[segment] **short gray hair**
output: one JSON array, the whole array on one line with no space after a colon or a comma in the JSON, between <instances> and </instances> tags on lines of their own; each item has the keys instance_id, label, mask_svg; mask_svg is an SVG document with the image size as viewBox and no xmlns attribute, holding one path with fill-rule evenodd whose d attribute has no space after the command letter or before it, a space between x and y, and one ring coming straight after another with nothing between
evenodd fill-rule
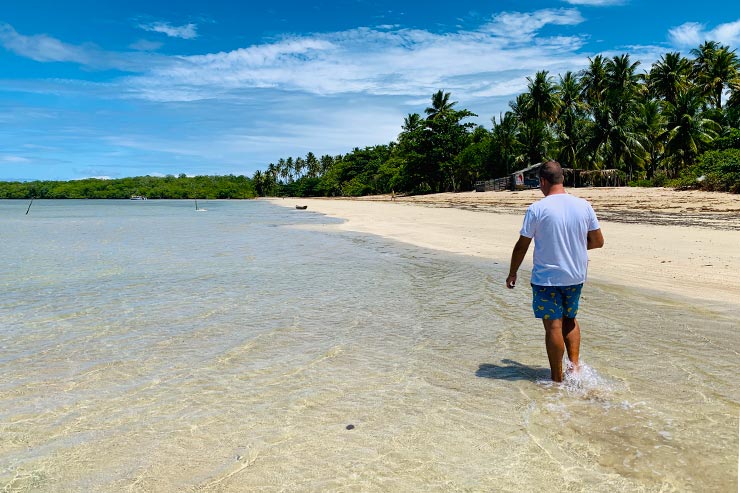
<instances>
[{"instance_id":1,"label":"short gray hair","mask_svg":"<svg viewBox=\"0 0 740 493\"><path fill-rule=\"evenodd\" d=\"M564 180L564 176L562 168L560 164L556 161L550 160L542 165L539 171L539 176L547 181L552 184L563 184Z\"/></svg>"}]
</instances>

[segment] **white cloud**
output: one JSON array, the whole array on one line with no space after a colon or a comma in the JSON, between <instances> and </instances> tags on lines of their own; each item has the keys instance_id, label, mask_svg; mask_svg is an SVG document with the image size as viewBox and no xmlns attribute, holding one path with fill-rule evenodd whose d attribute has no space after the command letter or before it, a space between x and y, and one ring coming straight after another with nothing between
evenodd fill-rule
<instances>
[{"instance_id":1,"label":"white cloud","mask_svg":"<svg viewBox=\"0 0 740 493\"><path fill-rule=\"evenodd\" d=\"M499 36L517 39L521 41L531 39L543 27L548 24L555 25L577 25L585 20L577 9L545 9L529 13L515 12L504 12L494 16L492 22L484 26L482 30L490 32Z\"/></svg>"},{"instance_id":2,"label":"white cloud","mask_svg":"<svg viewBox=\"0 0 740 493\"><path fill-rule=\"evenodd\" d=\"M719 25L708 34L708 39L713 39L718 41L723 44L734 46L740 45L740 20Z\"/></svg>"},{"instance_id":3,"label":"white cloud","mask_svg":"<svg viewBox=\"0 0 740 493\"><path fill-rule=\"evenodd\" d=\"M329 102L332 111L316 106L298 112L300 119L287 122L280 122L279 129L269 128L268 133L261 135L252 128L237 129L217 137L210 146L205 140L202 142L204 149L216 147L232 155L242 155L248 153L263 154L265 158L274 160L287 155L304 155L310 151L318 155L350 151L346 144L350 141L352 146L362 147L386 143L396 138L400 132L405 114L398 108L391 110L385 105L381 106L375 101L357 101L352 105L339 105ZM280 154L276 155L275 149L282 149ZM372 127L367 125L367 121L373 121Z\"/></svg>"},{"instance_id":4,"label":"white cloud","mask_svg":"<svg viewBox=\"0 0 740 493\"><path fill-rule=\"evenodd\" d=\"M704 25L691 22L676 27L669 30L669 37L672 42L680 46L688 46L695 47L701 43L703 36Z\"/></svg>"},{"instance_id":5,"label":"white cloud","mask_svg":"<svg viewBox=\"0 0 740 493\"><path fill-rule=\"evenodd\" d=\"M119 81L121 97L133 97L155 101L189 101L233 96L241 91L266 88L322 95L356 93L376 95L428 95L442 87L454 92L474 88L506 87L507 81L489 74L505 72L507 80L521 80L543 67L552 70L568 65L581 58L576 52L583 44L583 38L575 36L541 36L539 30L548 25L573 26L584 21L577 9L545 9L528 13L508 12L494 16L478 29L439 34L424 30L387 26L377 29L363 27L339 32L287 37L277 41L224 52L193 56L166 56L148 52L104 52L93 46L69 45L48 36L22 36L9 26L0 28L0 42L16 53L40 61L70 61L94 68L114 68L137 74ZM147 25L149 29L184 36L187 30L159 23ZM156 45L136 44L133 48L154 48Z\"/></svg>"},{"instance_id":6,"label":"white cloud","mask_svg":"<svg viewBox=\"0 0 740 493\"><path fill-rule=\"evenodd\" d=\"M2 162L14 164L20 164L27 163L31 162L31 160L27 158L21 156L11 155L3 155L5 156L0 156L0 161Z\"/></svg>"},{"instance_id":7,"label":"white cloud","mask_svg":"<svg viewBox=\"0 0 740 493\"><path fill-rule=\"evenodd\" d=\"M270 88L319 94L362 93L378 95L427 95L443 86L453 91L468 89L471 79L479 79L477 85L491 85L488 74L504 71L511 78L521 79L542 68L555 68L568 65L581 58L576 52L583 44L583 38L572 36L539 37L538 31L546 25L576 25L584 20L576 9L548 9L526 14L506 13L497 16L477 30L438 34L423 30L402 29L386 30L359 28L340 32L290 37L268 44L257 45L228 52L172 58L127 81L130 93L150 100L176 100L185 101L223 96L241 90L257 88Z\"/></svg>"},{"instance_id":8,"label":"white cloud","mask_svg":"<svg viewBox=\"0 0 740 493\"><path fill-rule=\"evenodd\" d=\"M0 42L10 51L39 62L74 62L79 64L86 65L90 62L90 47L85 48L78 46L67 44L44 34L31 36L24 36L17 33L13 27L7 24L0 24Z\"/></svg>"},{"instance_id":9,"label":"white cloud","mask_svg":"<svg viewBox=\"0 0 740 493\"><path fill-rule=\"evenodd\" d=\"M491 97L506 96L514 94L518 94L526 91L527 87L527 83L526 79L522 78L521 79L505 80L489 84L473 92L471 96L478 97Z\"/></svg>"},{"instance_id":10,"label":"white cloud","mask_svg":"<svg viewBox=\"0 0 740 493\"><path fill-rule=\"evenodd\" d=\"M89 176L73 178L73 180L79 181L80 180L92 179L105 180L112 180L113 178L109 176L105 175L100 175L96 176Z\"/></svg>"},{"instance_id":11,"label":"white cloud","mask_svg":"<svg viewBox=\"0 0 740 493\"><path fill-rule=\"evenodd\" d=\"M134 50L141 51L155 51L162 47L162 42L156 42L148 40L141 39L131 44L129 47Z\"/></svg>"},{"instance_id":12,"label":"white cloud","mask_svg":"<svg viewBox=\"0 0 740 493\"><path fill-rule=\"evenodd\" d=\"M191 141L166 139L162 139L155 135L148 136L139 134L131 135L118 135L101 137L101 140L107 144L108 148L144 151L149 154L156 153L172 156L194 157L199 158L214 157L214 148L211 147L210 152L204 148L200 148Z\"/></svg>"},{"instance_id":13,"label":"white cloud","mask_svg":"<svg viewBox=\"0 0 740 493\"><path fill-rule=\"evenodd\" d=\"M696 48L701 42L712 40L725 45L736 46L740 43L740 19L732 22L721 24L713 29L707 30L706 25L694 22L688 22L669 30L669 38L672 43L680 47Z\"/></svg>"},{"instance_id":14,"label":"white cloud","mask_svg":"<svg viewBox=\"0 0 740 493\"><path fill-rule=\"evenodd\" d=\"M197 27L195 24L191 23L181 26L174 26L165 22L156 22L148 24L143 24L138 27L146 31L153 32L162 33L170 37L186 39L193 39L197 37Z\"/></svg>"},{"instance_id":15,"label":"white cloud","mask_svg":"<svg viewBox=\"0 0 740 493\"><path fill-rule=\"evenodd\" d=\"M149 53L121 53L106 51L92 44L74 45L66 43L44 34L28 36L20 34L11 26L7 24L0 24L0 44L13 53L40 62L66 62L75 63L93 69L114 69L133 72L140 72L148 65L155 65L162 62L165 58Z\"/></svg>"}]
</instances>

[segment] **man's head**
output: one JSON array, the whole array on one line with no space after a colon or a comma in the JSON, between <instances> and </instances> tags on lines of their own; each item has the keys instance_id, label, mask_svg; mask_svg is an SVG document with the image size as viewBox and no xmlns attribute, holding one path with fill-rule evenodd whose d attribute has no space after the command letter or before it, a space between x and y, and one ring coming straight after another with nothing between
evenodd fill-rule
<instances>
[{"instance_id":1,"label":"man's head","mask_svg":"<svg viewBox=\"0 0 740 493\"><path fill-rule=\"evenodd\" d=\"M566 193L563 185L564 179L563 171L559 163L555 161L548 161L541 166L539 171L540 183L540 191L546 196L553 194Z\"/></svg>"},{"instance_id":2,"label":"man's head","mask_svg":"<svg viewBox=\"0 0 740 493\"><path fill-rule=\"evenodd\" d=\"M561 165L557 162L552 160L543 164L539 170L539 174L540 178L546 180L549 184L554 185L563 184L564 178L563 171Z\"/></svg>"}]
</instances>

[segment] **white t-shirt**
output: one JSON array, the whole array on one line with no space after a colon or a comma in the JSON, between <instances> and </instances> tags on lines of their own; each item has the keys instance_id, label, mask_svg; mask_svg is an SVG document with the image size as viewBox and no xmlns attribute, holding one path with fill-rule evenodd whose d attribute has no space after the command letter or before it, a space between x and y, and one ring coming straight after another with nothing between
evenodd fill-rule
<instances>
[{"instance_id":1,"label":"white t-shirt","mask_svg":"<svg viewBox=\"0 0 740 493\"><path fill-rule=\"evenodd\" d=\"M523 236L535 239L534 264L531 281L532 284L544 286L569 286L583 283L586 279L588 261L587 248L587 232L599 229L599 224L594 211L588 201L565 193L550 195L528 206L520 233Z\"/></svg>"}]
</instances>

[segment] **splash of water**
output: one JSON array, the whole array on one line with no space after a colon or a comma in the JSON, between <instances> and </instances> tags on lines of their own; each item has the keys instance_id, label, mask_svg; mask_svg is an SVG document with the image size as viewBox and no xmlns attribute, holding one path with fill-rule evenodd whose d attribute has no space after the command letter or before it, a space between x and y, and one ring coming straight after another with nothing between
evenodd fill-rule
<instances>
[{"instance_id":1,"label":"splash of water","mask_svg":"<svg viewBox=\"0 0 740 493\"><path fill-rule=\"evenodd\" d=\"M612 391L612 386L607 380L600 376L596 370L585 363L581 362L577 370L571 362L567 361L563 381L559 383L554 382L550 380L538 380L537 383L546 387L559 389L572 396L581 396L586 397L601 398Z\"/></svg>"},{"instance_id":2,"label":"splash of water","mask_svg":"<svg viewBox=\"0 0 740 493\"><path fill-rule=\"evenodd\" d=\"M596 370L585 363L581 362L577 370L571 362L567 362L564 379L560 386L564 390L570 395L575 395L589 397L596 397L612 391L611 385L603 378L598 374Z\"/></svg>"}]
</instances>

